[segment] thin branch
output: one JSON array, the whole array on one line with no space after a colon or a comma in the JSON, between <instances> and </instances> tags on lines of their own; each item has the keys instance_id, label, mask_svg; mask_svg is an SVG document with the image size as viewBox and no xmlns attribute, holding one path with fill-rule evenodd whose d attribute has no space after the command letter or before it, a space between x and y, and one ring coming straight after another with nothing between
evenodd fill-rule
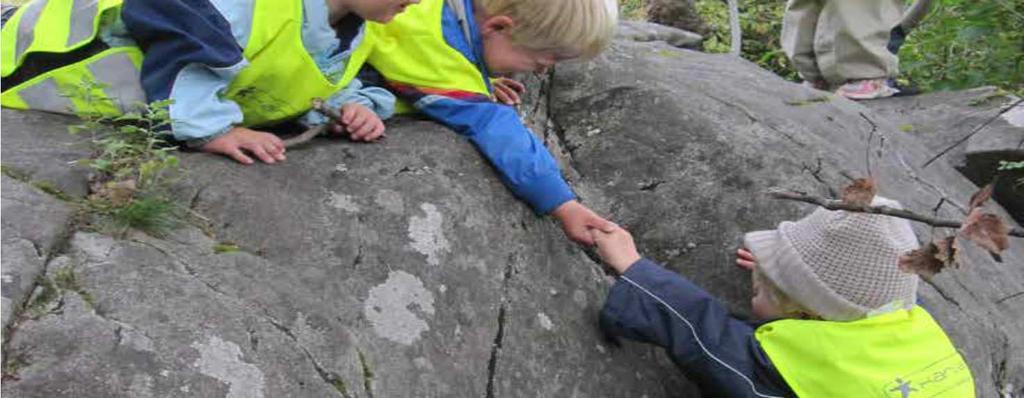
<instances>
[{"instance_id":1,"label":"thin branch","mask_svg":"<svg viewBox=\"0 0 1024 398\"><path fill-rule=\"evenodd\" d=\"M943 156L950 151L963 143L975 135L979 131L987 126L1007 112L1024 102L1024 99L1020 99L1004 109L989 119L984 123L974 129L968 134L931 158L920 167L924 168L928 166L936 160Z\"/></svg>"},{"instance_id":2,"label":"thin branch","mask_svg":"<svg viewBox=\"0 0 1024 398\"><path fill-rule=\"evenodd\" d=\"M325 131L325 125L319 125L311 128L296 136L283 140L285 148L288 148L299 145L303 144L311 140L315 137L321 134Z\"/></svg>"},{"instance_id":3,"label":"thin branch","mask_svg":"<svg viewBox=\"0 0 1024 398\"><path fill-rule=\"evenodd\" d=\"M326 129L326 125L319 125L310 128L297 136L283 140L286 148L287 148L303 144L311 140L315 137L323 133ZM339 124L343 124L341 116L335 111L329 108L323 100L319 98L312 99L312 109Z\"/></svg>"},{"instance_id":4,"label":"thin branch","mask_svg":"<svg viewBox=\"0 0 1024 398\"><path fill-rule=\"evenodd\" d=\"M871 125L871 130L869 133L868 141L866 145L865 153L865 157L867 172L869 178L873 176L870 157L871 147L874 136L878 129L878 125L862 112L859 112L859 115Z\"/></svg>"},{"instance_id":5,"label":"thin branch","mask_svg":"<svg viewBox=\"0 0 1024 398\"><path fill-rule=\"evenodd\" d=\"M816 205L829 210L842 210L861 213L880 214L920 222L934 227L947 228L960 228L962 224L958 221L938 219L918 214L907 210L890 208L885 206L864 206L847 204L837 200L816 197L801 193L783 190L778 188L772 188L766 193L772 198L798 201ZM1024 229L1018 228L1013 228L1009 231L1009 235L1024 238Z\"/></svg>"}]
</instances>

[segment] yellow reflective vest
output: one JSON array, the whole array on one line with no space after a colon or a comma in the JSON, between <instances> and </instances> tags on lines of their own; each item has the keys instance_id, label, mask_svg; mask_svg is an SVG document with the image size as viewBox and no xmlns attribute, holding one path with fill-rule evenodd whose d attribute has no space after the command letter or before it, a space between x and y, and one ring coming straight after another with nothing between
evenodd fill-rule
<instances>
[{"instance_id":1,"label":"yellow reflective vest","mask_svg":"<svg viewBox=\"0 0 1024 398\"><path fill-rule=\"evenodd\" d=\"M457 50L448 45L442 33L442 20L445 0L423 0L418 4L412 5L387 24L367 23L367 34L375 38L375 47L368 60L388 81L423 88L445 90L457 90L490 96L490 89L481 68L471 62ZM407 106L399 111L408 111ZM473 18L464 14L462 18ZM471 42L467 36L467 42Z\"/></svg>"},{"instance_id":2,"label":"yellow reflective vest","mask_svg":"<svg viewBox=\"0 0 1024 398\"><path fill-rule=\"evenodd\" d=\"M250 36L243 54L250 64L229 84L225 97L238 103L242 110L245 126L257 126L275 123L299 116L310 109L311 99L319 97L326 98L347 86L362 66L373 47L372 35L366 34L351 56L342 77L332 84L319 69L302 44L301 37L303 7L301 0L282 1L256 0ZM138 75L143 55L137 47L113 47L86 59L45 72L13 87L4 87L0 101L5 108L34 109L73 114L96 113L107 115L117 114L145 101ZM34 0L19 9L2 29L2 58L0 64L4 78L14 74L31 53L68 53L95 40L103 17L107 13L119 12L123 0Z\"/></svg>"},{"instance_id":3,"label":"yellow reflective vest","mask_svg":"<svg viewBox=\"0 0 1024 398\"><path fill-rule=\"evenodd\" d=\"M949 398L975 397L975 388L969 368L941 328L927 312L919 306L909 310L899 310L851 322L836 322L787 319L764 324L755 331L755 337L792 390L800 397L892 397L896 398L937 397Z\"/></svg>"}]
</instances>

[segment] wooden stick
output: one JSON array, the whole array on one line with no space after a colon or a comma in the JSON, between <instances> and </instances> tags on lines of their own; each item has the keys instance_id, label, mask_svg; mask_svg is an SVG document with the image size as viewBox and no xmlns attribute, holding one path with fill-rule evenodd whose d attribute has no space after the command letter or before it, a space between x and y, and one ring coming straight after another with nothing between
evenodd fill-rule
<instances>
[{"instance_id":1,"label":"wooden stick","mask_svg":"<svg viewBox=\"0 0 1024 398\"><path fill-rule=\"evenodd\" d=\"M861 213L880 214L920 222L934 227L949 228L960 228L962 224L956 221L938 219L918 214L907 210L890 208L885 206L868 206L852 205L844 203L838 200L821 198L808 195L801 193L783 190L778 188L772 188L766 193L772 198L798 201L816 205L829 210L842 210ZM1018 228L1012 228L1009 232L1010 236L1020 237L1024 238L1024 229Z\"/></svg>"},{"instance_id":2,"label":"wooden stick","mask_svg":"<svg viewBox=\"0 0 1024 398\"><path fill-rule=\"evenodd\" d=\"M311 140L315 137L324 133L326 129L326 125L320 125L311 128L296 136L283 140L286 148L303 144ZM314 98L312 101L312 109L339 124L343 124L341 117L337 112L329 108L323 100L319 98Z\"/></svg>"},{"instance_id":3,"label":"wooden stick","mask_svg":"<svg viewBox=\"0 0 1024 398\"><path fill-rule=\"evenodd\" d=\"M296 136L283 140L285 148L288 148L299 145L303 144L311 140L315 137L323 133L326 129L326 125L319 125L311 128Z\"/></svg>"}]
</instances>

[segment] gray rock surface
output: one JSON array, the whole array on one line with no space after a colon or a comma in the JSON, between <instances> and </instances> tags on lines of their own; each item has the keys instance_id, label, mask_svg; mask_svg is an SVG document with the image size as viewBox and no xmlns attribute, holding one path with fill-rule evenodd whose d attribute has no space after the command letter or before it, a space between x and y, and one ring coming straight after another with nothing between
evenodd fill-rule
<instances>
[{"instance_id":1,"label":"gray rock surface","mask_svg":"<svg viewBox=\"0 0 1024 398\"><path fill-rule=\"evenodd\" d=\"M22 307L35 286L38 277L42 275L47 261L66 237L73 211L67 204L40 191L24 182L2 175L0 181L2 188L2 232L0 232L0 256L2 260L2 301L0 307L2 314L2 324L5 330L10 323L15 309Z\"/></svg>"},{"instance_id":2,"label":"gray rock surface","mask_svg":"<svg viewBox=\"0 0 1024 398\"><path fill-rule=\"evenodd\" d=\"M901 130L919 139L932 153L925 162L933 160L950 164L979 186L987 184L999 175L994 196L1019 222L1024 222L1024 187L1017 183L1017 179L1024 178L1024 171L1012 172L998 172L999 161L1024 161L1024 107L1019 98L999 92L991 86L963 91L933 93L907 97L899 97L863 102L868 107L899 125Z\"/></svg>"},{"instance_id":3,"label":"gray rock surface","mask_svg":"<svg viewBox=\"0 0 1024 398\"><path fill-rule=\"evenodd\" d=\"M182 202L209 219L208 225L188 225L161 239L135 233L122 240L79 230L46 266L47 278L65 281L50 301L37 286L42 315L18 318L4 346L5 378L1 391L13 397L144 397L148 396L337 397L540 397L699 396L697 391L656 349L636 344L610 345L596 328L596 317L610 283L598 265L565 238L553 220L537 217L513 198L469 143L434 123L396 118L383 142L369 145L324 138L291 151L285 164L242 167L223 158L198 153L181 156L189 174L179 193ZM919 169L929 150L898 132L895 125L858 104L824 95L786 82L740 59L682 51L664 43L618 40L606 55L591 63L561 66L535 89L536 99L523 108L561 159L583 201L631 229L644 253L704 285L742 315L749 300L749 277L732 265L732 252L742 231L767 228L810 211L809 207L764 199L760 193L771 185L824 194L870 168L886 194L919 211L929 211L945 196L939 215L956 218L975 187L946 164ZM1016 241L1000 266L968 245L966 266L933 277L922 290L923 299L965 354L977 380L979 396L993 396L1005 389L1019 395L1024 384L1024 269L1024 249ZM23 119L4 111L4 137L37 127ZM27 170L32 162L20 160L10 165ZM225 242L239 246L239 251L223 251ZM14 182L4 179L4 194Z\"/></svg>"},{"instance_id":4,"label":"gray rock surface","mask_svg":"<svg viewBox=\"0 0 1024 398\"><path fill-rule=\"evenodd\" d=\"M641 42L662 41L679 48L700 49L703 39L701 35L681 29L655 23L640 21L623 21L619 26L616 36L620 38Z\"/></svg>"},{"instance_id":5,"label":"gray rock surface","mask_svg":"<svg viewBox=\"0 0 1024 398\"><path fill-rule=\"evenodd\" d=\"M21 112L3 108L1 117L6 122L16 126L28 126L32 128L4 128L3 145L0 149L0 154L6 172L16 174L35 182L44 184L74 197L84 197L88 192L88 168L73 164L78 160L87 158L91 155L87 136L69 137L68 126L80 124L78 119L62 115L34 112Z\"/></svg>"}]
</instances>

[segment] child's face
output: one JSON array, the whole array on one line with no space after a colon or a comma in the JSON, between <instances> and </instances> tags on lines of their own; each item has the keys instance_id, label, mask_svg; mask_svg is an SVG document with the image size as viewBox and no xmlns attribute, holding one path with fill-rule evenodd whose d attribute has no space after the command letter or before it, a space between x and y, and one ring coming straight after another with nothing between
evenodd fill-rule
<instances>
[{"instance_id":1,"label":"child's face","mask_svg":"<svg viewBox=\"0 0 1024 398\"><path fill-rule=\"evenodd\" d=\"M386 23L390 21L397 15L404 11L407 6L419 3L421 0L330 0L333 1L342 1L348 3L348 7L352 12L366 20L382 23Z\"/></svg>"},{"instance_id":2,"label":"child's face","mask_svg":"<svg viewBox=\"0 0 1024 398\"><path fill-rule=\"evenodd\" d=\"M752 277L753 292L753 296L751 300L752 313L757 319L766 320L777 319L785 317L784 313L773 300L767 287L761 286L757 277Z\"/></svg>"},{"instance_id":3,"label":"child's face","mask_svg":"<svg viewBox=\"0 0 1024 398\"><path fill-rule=\"evenodd\" d=\"M489 71L494 75L501 76L515 73L534 72L542 72L556 63L576 57L562 51L552 50L533 50L513 42L508 32L515 24L508 16L495 16L484 19L480 25L483 40L484 60Z\"/></svg>"}]
</instances>

